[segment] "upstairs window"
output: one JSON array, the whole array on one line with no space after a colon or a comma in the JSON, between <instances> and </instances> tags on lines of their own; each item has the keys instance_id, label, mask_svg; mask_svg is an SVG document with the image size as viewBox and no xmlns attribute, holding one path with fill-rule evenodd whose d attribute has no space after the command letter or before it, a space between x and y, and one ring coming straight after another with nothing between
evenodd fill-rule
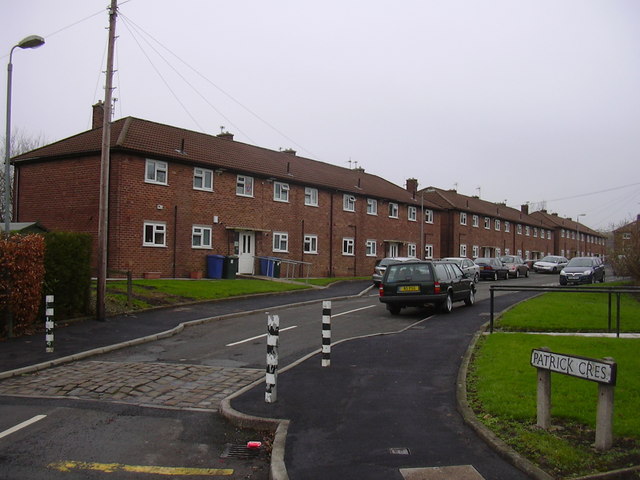
<instances>
[{"instance_id":1,"label":"upstairs window","mask_svg":"<svg viewBox=\"0 0 640 480\"><path fill-rule=\"evenodd\" d=\"M238 175L237 178L236 191L236 195L240 196L253 197L254 193L253 185L254 181L253 177L242 175Z\"/></svg>"},{"instance_id":2,"label":"upstairs window","mask_svg":"<svg viewBox=\"0 0 640 480\"><path fill-rule=\"evenodd\" d=\"M377 208L378 204L376 199L367 198L367 214L372 215L377 215Z\"/></svg>"},{"instance_id":3,"label":"upstairs window","mask_svg":"<svg viewBox=\"0 0 640 480\"><path fill-rule=\"evenodd\" d=\"M494 224L494 228L496 231L500 231L501 229L501 221L499 219L495 219Z\"/></svg>"},{"instance_id":4,"label":"upstairs window","mask_svg":"<svg viewBox=\"0 0 640 480\"><path fill-rule=\"evenodd\" d=\"M467 225L467 213L465 212L460 212L460 224L463 225Z\"/></svg>"},{"instance_id":5,"label":"upstairs window","mask_svg":"<svg viewBox=\"0 0 640 480\"><path fill-rule=\"evenodd\" d=\"M279 182L274 182L274 201L283 202L289 202L289 185L285 183Z\"/></svg>"},{"instance_id":6,"label":"upstairs window","mask_svg":"<svg viewBox=\"0 0 640 480\"><path fill-rule=\"evenodd\" d=\"M305 187L305 205L308 206L318 206L318 190L315 188L309 187Z\"/></svg>"},{"instance_id":7,"label":"upstairs window","mask_svg":"<svg viewBox=\"0 0 640 480\"><path fill-rule=\"evenodd\" d=\"M398 218L399 212L399 208L397 203L390 202L389 205L389 217L392 218Z\"/></svg>"},{"instance_id":8,"label":"upstairs window","mask_svg":"<svg viewBox=\"0 0 640 480\"><path fill-rule=\"evenodd\" d=\"M417 221L417 208L414 206L409 206L408 209L408 220L411 221Z\"/></svg>"},{"instance_id":9,"label":"upstairs window","mask_svg":"<svg viewBox=\"0 0 640 480\"><path fill-rule=\"evenodd\" d=\"M479 216L477 215L473 215L472 220L472 226L477 228L478 226L479 228Z\"/></svg>"},{"instance_id":10,"label":"upstairs window","mask_svg":"<svg viewBox=\"0 0 640 480\"><path fill-rule=\"evenodd\" d=\"M428 210L424 210L425 222L426 223L428 223L433 224L434 220L434 215L433 210L427 209Z\"/></svg>"},{"instance_id":11,"label":"upstairs window","mask_svg":"<svg viewBox=\"0 0 640 480\"><path fill-rule=\"evenodd\" d=\"M510 223L509 221L505 221L505 232L510 232Z\"/></svg>"},{"instance_id":12,"label":"upstairs window","mask_svg":"<svg viewBox=\"0 0 640 480\"><path fill-rule=\"evenodd\" d=\"M484 228L486 229L490 229L490 217L484 217Z\"/></svg>"},{"instance_id":13,"label":"upstairs window","mask_svg":"<svg viewBox=\"0 0 640 480\"><path fill-rule=\"evenodd\" d=\"M146 160L145 177L145 182L163 185L167 185L168 171L168 166L167 162L149 159Z\"/></svg>"},{"instance_id":14,"label":"upstairs window","mask_svg":"<svg viewBox=\"0 0 640 480\"><path fill-rule=\"evenodd\" d=\"M193 187L194 189L198 190L213 191L213 171L211 170L199 168L194 168Z\"/></svg>"},{"instance_id":15,"label":"upstairs window","mask_svg":"<svg viewBox=\"0 0 640 480\"><path fill-rule=\"evenodd\" d=\"M355 212L355 204L356 200L354 196L349 194L344 194L343 197L343 210L346 211Z\"/></svg>"}]
</instances>

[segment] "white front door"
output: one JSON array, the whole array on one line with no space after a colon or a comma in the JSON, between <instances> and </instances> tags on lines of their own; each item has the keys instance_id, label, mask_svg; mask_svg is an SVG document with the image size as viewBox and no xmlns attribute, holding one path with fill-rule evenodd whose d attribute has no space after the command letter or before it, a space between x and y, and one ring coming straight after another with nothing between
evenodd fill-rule
<instances>
[{"instance_id":1,"label":"white front door","mask_svg":"<svg viewBox=\"0 0 640 480\"><path fill-rule=\"evenodd\" d=\"M389 243L389 252L388 256L391 257L398 257L399 255L399 244L397 243L395 243L391 242L393 243Z\"/></svg>"},{"instance_id":2,"label":"white front door","mask_svg":"<svg viewBox=\"0 0 640 480\"><path fill-rule=\"evenodd\" d=\"M254 274L254 263L255 241L255 232L249 231L241 231L239 234L239 248L238 252L239 256L238 263L238 273L245 274Z\"/></svg>"}]
</instances>

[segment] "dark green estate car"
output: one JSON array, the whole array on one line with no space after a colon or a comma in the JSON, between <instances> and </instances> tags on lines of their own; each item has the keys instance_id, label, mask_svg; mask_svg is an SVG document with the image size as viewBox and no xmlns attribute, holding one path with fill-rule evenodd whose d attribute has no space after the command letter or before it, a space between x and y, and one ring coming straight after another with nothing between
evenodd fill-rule
<instances>
[{"instance_id":1,"label":"dark green estate car","mask_svg":"<svg viewBox=\"0 0 640 480\"><path fill-rule=\"evenodd\" d=\"M399 314L402 308L414 306L418 307L430 304L438 306L442 311L448 313L453 309L453 302L462 301L469 307L475 303L475 285L473 279L463 272L457 264L444 261L421 261L417 260L388 266L382 279L379 292L379 299L392 314Z\"/></svg>"}]
</instances>

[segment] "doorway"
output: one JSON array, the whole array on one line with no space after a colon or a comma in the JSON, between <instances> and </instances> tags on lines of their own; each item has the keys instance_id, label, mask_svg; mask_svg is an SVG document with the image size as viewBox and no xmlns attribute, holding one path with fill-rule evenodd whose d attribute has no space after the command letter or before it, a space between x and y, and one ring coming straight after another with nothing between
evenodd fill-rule
<instances>
[{"instance_id":1,"label":"doorway","mask_svg":"<svg viewBox=\"0 0 640 480\"><path fill-rule=\"evenodd\" d=\"M238 262L238 273L243 274L254 274L254 267L255 237L255 232L251 231L239 231L239 244L238 253L239 257Z\"/></svg>"}]
</instances>

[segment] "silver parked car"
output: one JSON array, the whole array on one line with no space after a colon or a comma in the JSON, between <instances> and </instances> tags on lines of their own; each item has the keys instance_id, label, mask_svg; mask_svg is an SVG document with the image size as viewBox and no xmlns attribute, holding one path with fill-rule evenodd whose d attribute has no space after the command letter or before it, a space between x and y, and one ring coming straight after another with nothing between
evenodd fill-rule
<instances>
[{"instance_id":1,"label":"silver parked car","mask_svg":"<svg viewBox=\"0 0 640 480\"><path fill-rule=\"evenodd\" d=\"M372 276L372 281L376 287L379 287L387 267L392 264L401 263L409 261L414 261L418 259L411 257L387 257L382 259L376 264L374 268L374 272Z\"/></svg>"},{"instance_id":2,"label":"silver parked car","mask_svg":"<svg viewBox=\"0 0 640 480\"><path fill-rule=\"evenodd\" d=\"M480 268L478 265L468 258L462 257L447 257L442 259L442 261L447 261L455 263L460 267L462 271L468 275L468 278L472 278L475 283L478 283L480 276Z\"/></svg>"},{"instance_id":3,"label":"silver parked car","mask_svg":"<svg viewBox=\"0 0 640 480\"><path fill-rule=\"evenodd\" d=\"M534 263L533 268L535 272L542 273L558 273L566 266L568 262L567 258L563 256L558 256L552 255L550 256L546 256L539 260Z\"/></svg>"},{"instance_id":4,"label":"silver parked car","mask_svg":"<svg viewBox=\"0 0 640 480\"><path fill-rule=\"evenodd\" d=\"M516 255L506 255L498 258L509 268L509 276L514 278L525 277L529 277L529 267L521 257Z\"/></svg>"}]
</instances>

